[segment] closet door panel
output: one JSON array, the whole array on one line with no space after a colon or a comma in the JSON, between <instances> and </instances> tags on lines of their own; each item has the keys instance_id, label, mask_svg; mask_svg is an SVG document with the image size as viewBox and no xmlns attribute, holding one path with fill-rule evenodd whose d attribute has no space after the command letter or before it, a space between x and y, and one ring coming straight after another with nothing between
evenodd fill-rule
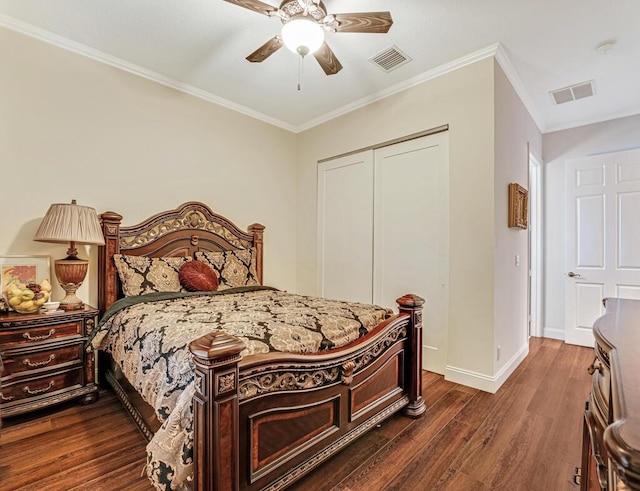
<instances>
[{"instance_id":1,"label":"closet door panel","mask_svg":"<svg viewBox=\"0 0 640 491\"><path fill-rule=\"evenodd\" d=\"M443 374L446 358L448 314L448 188L448 159L447 134L437 134L375 150L374 262L374 303L394 308L396 298L408 292L417 294L426 299L424 314L423 343L424 367Z\"/></svg>"},{"instance_id":2,"label":"closet door panel","mask_svg":"<svg viewBox=\"0 0 640 491\"><path fill-rule=\"evenodd\" d=\"M317 245L318 257L318 295L328 298L369 303L372 303L373 223L373 151L368 151L318 164L318 241Z\"/></svg>"}]
</instances>

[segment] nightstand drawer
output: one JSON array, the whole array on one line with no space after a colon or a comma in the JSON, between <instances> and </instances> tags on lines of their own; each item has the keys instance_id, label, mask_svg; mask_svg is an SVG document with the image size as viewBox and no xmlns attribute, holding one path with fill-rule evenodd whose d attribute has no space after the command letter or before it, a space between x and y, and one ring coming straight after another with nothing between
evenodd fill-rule
<instances>
[{"instance_id":1,"label":"nightstand drawer","mask_svg":"<svg viewBox=\"0 0 640 491\"><path fill-rule=\"evenodd\" d=\"M83 324L81 321L55 324L51 324L44 326L31 326L19 329L13 329L4 331L0 331L0 344L4 350L15 345L37 342L49 341L66 337L83 336Z\"/></svg>"},{"instance_id":2,"label":"nightstand drawer","mask_svg":"<svg viewBox=\"0 0 640 491\"><path fill-rule=\"evenodd\" d=\"M82 364L83 343L42 350L19 350L15 354L9 351L3 353L4 373L3 380L12 375L29 376L30 373L35 371L39 372L63 365L78 364Z\"/></svg>"},{"instance_id":3,"label":"nightstand drawer","mask_svg":"<svg viewBox=\"0 0 640 491\"><path fill-rule=\"evenodd\" d=\"M7 409L15 403L29 399L45 398L61 390L71 388L75 386L80 387L82 384L82 366L74 369L62 371L37 377L16 380L5 383L3 380L2 392L0 392L0 401Z\"/></svg>"}]
</instances>

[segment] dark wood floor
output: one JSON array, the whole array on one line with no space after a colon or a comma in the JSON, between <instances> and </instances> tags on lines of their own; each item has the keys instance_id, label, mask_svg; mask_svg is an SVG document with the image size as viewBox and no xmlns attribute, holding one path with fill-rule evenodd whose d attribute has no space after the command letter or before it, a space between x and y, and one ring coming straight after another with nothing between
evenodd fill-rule
<instances>
[{"instance_id":1,"label":"dark wood floor","mask_svg":"<svg viewBox=\"0 0 640 491\"><path fill-rule=\"evenodd\" d=\"M413 421L398 414L370 432L317 469L293 487L294 491L463 490L502 490L545 491L578 490L572 482L573 471L580 461L581 418L590 383L586 368L592 361L593 349L565 345L559 341L531 338L529 355L496 394L489 394L445 381L439 375L424 373L424 395L429 411L421 418ZM0 490L150 490L151 486L142 474L145 461L145 441L112 394L105 390L97 403L90 406L69 404L35 414L6 420L0 434Z\"/></svg>"}]
</instances>

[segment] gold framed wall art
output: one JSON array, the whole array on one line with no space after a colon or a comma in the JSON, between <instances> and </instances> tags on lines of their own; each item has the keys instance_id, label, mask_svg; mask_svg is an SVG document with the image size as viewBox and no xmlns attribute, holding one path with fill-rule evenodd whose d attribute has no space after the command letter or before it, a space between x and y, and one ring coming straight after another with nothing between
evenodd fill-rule
<instances>
[{"instance_id":1,"label":"gold framed wall art","mask_svg":"<svg viewBox=\"0 0 640 491\"><path fill-rule=\"evenodd\" d=\"M509 205L508 226L511 228L527 229L528 225L528 191L517 183L511 183L509 186Z\"/></svg>"}]
</instances>

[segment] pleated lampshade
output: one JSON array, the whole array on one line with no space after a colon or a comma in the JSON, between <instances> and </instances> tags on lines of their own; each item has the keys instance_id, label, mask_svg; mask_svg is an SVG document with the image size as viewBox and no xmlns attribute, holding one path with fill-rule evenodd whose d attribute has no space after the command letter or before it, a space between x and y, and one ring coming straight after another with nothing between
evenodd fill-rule
<instances>
[{"instance_id":1,"label":"pleated lampshade","mask_svg":"<svg viewBox=\"0 0 640 491\"><path fill-rule=\"evenodd\" d=\"M95 209L90 207L77 205L74 199L71 203L62 203L52 204L43 219L34 237L34 241L61 243L74 242L84 244L104 245L104 240L99 221Z\"/></svg>"},{"instance_id":2,"label":"pleated lampshade","mask_svg":"<svg viewBox=\"0 0 640 491\"><path fill-rule=\"evenodd\" d=\"M90 207L77 205L76 201L72 199L72 203L62 203L52 204L43 219L34 237L35 241L70 244L66 258L54 261L54 269L59 283L66 293L65 297L61 300L60 307L65 310L74 310L83 308L84 304L76 295L76 291L83 282L88 270L88 261L77 257L76 243L87 244L104 245L104 239L101 228L95 209Z\"/></svg>"}]
</instances>

